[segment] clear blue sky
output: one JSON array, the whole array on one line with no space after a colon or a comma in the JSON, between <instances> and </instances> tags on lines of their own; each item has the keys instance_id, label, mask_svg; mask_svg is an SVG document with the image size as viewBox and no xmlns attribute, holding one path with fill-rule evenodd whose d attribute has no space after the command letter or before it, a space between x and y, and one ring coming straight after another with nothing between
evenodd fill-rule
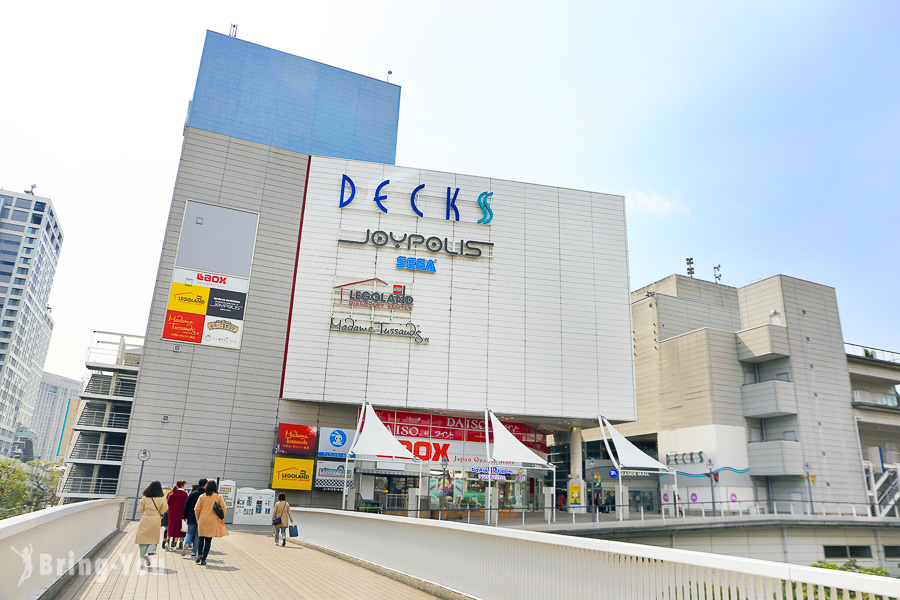
<instances>
[{"instance_id":1,"label":"clear blue sky","mask_svg":"<svg viewBox=\"0 0 900 600\"><path fill-rule=\"evenodd\" d=\"M132 8L116 3L61 4L54 11L38 3L7 3L0 10L5 33L0 72L4 73L0 123L0 186L19 191L36 182L36 193L53 197L67 236L51 300L57 325L46 370L78 378L91 331L98 329L143 334L180 150L181 129L195 80L205 29L225 32L236 22L240 38L375 77L391 76L402 88L397 164L620 194L627 196L632 289L685 269L684 257L693 256L699 277L712 280L712 265L722 264L723 284L741 286L779 272L836 287L845 340L900 352L900 319L894 314L900 287L896 262L900 145L900 1L879 2L460 2L450 3L388 2L330 3L202 2Z\"/></svg>"}]
</instances>

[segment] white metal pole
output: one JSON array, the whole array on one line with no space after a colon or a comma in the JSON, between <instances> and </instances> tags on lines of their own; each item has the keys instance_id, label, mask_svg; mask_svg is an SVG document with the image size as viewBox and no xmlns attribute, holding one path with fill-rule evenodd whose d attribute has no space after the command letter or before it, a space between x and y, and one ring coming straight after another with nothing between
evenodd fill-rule
<instances>
[{"instance_id":1,"label":"white metal pole","mask_svg":"<svg viewBox=\"0 0 900 600\"><path fill-rule=\"evenodd\" d=\"M491 457L489 441L489 428L488 424L489 420L489 409L485 408L485 440L486 448L487 470L487 482L488 480L487 494L485 500L485 519L487 524L491 523L490 515L491 501Z\"/></svg>"},{"instance_id":2,"label":"white metal pole","mask_svg":"<svg viewBox=\"0 0 900 600\"><path fill-rule=\"evenodd\" d=\"M674 493L673 504L675 507L675 516L676 518L680 516L679 513L678 490L677 470L676 468L674 471Z\"/></svg>"},{"instance_id":3,"label":"white metal pole","mask_svg":"<svg viewBox=\"0 0 900 600\"><path fill-rule=\"evenodd\" d=\"M350 454L354 453L354 449L360 437L367 401L363 400L357 422L356 430L356 434L350 448L348 449L345 461L345 475L344 488L342 492L342 510L346 510L347 498L348 492L347 485L347 479Z\"/></svg>"},{"instance_id":4,"label":"white metal pole","mask_svg":"<svg viewBox=\"0 0 900 600\"><path fill-rule=\"evenodd\" d=\"M556 492L556 487L557 483L556 476L556 468L553 464L553 488L551 497L551 501L552 505L551 512L554 523L556 520L555 500Z\"/></svg>"}]
</instances>

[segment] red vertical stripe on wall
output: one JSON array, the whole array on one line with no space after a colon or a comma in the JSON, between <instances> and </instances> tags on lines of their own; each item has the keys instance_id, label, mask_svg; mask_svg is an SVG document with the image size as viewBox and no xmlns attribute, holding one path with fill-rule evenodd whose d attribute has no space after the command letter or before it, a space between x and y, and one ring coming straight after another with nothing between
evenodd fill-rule
<instances>
[{"instance_id":1,"label":"red vertical stripe on wall","mask_svg":"<svg viewBox=\"0 0 900 600\"><path fill-rule=\"evenodd\" d=\"M289 309L287 329L285 343L282 374L279 397L283 397L284 384L288 354L294 298L299 260L300 245L302 234L310 170L311 168L311 157L309 155L305 180L297 245Z\"/></svg>"}]
</instances>

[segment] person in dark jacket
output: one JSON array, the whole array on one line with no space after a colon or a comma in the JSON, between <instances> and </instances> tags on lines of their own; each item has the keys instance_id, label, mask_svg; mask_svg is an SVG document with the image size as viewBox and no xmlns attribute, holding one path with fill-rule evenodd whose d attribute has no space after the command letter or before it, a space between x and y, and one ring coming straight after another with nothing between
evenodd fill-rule
<instances>
[{"instance_id":1,"label":"person in dark jacket","mask_svg":"<svg viewBox=\"0 0 900 600\"><path fill-rule=\"evenodd\" d=\"M199 480L198 484L193 487L184 506L184 517L187 521L188 530L184 542L184 546L180 555L185 556L189 547L191 548L191 557L196 558L199 539L197 521L195 511L195 506L199 497L204 493L208 480L205 478Z\"/></svg>"}]
</instances>

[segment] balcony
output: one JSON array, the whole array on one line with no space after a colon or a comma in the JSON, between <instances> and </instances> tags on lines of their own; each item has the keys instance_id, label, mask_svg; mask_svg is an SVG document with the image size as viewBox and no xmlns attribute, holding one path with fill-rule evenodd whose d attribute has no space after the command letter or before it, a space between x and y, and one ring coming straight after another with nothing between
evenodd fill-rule
<instances>
[{"instance_id":1,"label":"balcony","mask_svg":"<svg viewBox=\"0 0 900 600\"><path fill-rule=\"evenodd\" d=\"M758 363L790 356L786 327L772 324L766 324L736 333L737 339L738 359L745 362Z\"/></svg>"},{"instance_id":2,"label":"balcony","mask_svg":"<svg viewBox=\"0 0 900 600\"><path fill-rule=\"evenodd\" d=\"M82 497L86 498L88 497L115 496L118 484L118 478L71 477L66 479L61 491L65 495Z\"/></svg>"},{"instance_id":3,"label":"balcony","mask_svg":"<svg viewBox=\"0 0 900 600\"><path fill-rule=\"evenodd\" d=\"M93 373L84 389L84 394L96 396L102 396L133 399L136 387L136 380L129 378L125 379L105 374Z\"/></svg>"},{"instance_id":4,"label":"balcony","mask_svg":"<svg viewBox=\"0 0 900 600\"><path fill-rule=\"evenodd\" d=\"M742 389L743 409L744 416L750 418L764 418L791 415L797 414L797 405L795 389L792 382L777 380L771 380L766 382L744 385Z\"/></svg>"},{"instance_id":5,"label":"balcony","mask_svg":"<svg viewBox=\"0 0 900 600\"><path fill-rule=\"evenodd\" d=\"M116 445L93 443L84 443L77 441L66 461L71 462L85 462L95 464L121 464L124 452L124 445Z\"/></svg>"},{"instance_id":6,"label":"balcony","mask_svg":"<svg viewBox=\"0 0 900 600\"><path fill-rule=\"evenodd\" d=\"M97 410L85 410L81 414L74 428L77 430L80 429L96 430L109 429L125 431L128 427L130 419L130 413L95 411Z\"/></svg>"},{"instance_id":7,"label":"balcony","mask_svg":"<svg viewBox=\"0 0 900 600\"><path fill-rule=\"evenodd\" d=\"M900 397L895 393L879 393L862 390L852 390L853 398L852 403L855 408L862 408L888 410L892 412L900 412Z\"/></svg>"},{"instance_id":8,"label":"balcony","mask_svg":"<svg viewBox=\"0 0 900 600\"><path fill-rule=\"evenodd\" d=\"M800 441L777 440L776 441L754 442L748 444L748 457L751 476L799 476L804 474Z\"/></svg>"}]
</instances>

